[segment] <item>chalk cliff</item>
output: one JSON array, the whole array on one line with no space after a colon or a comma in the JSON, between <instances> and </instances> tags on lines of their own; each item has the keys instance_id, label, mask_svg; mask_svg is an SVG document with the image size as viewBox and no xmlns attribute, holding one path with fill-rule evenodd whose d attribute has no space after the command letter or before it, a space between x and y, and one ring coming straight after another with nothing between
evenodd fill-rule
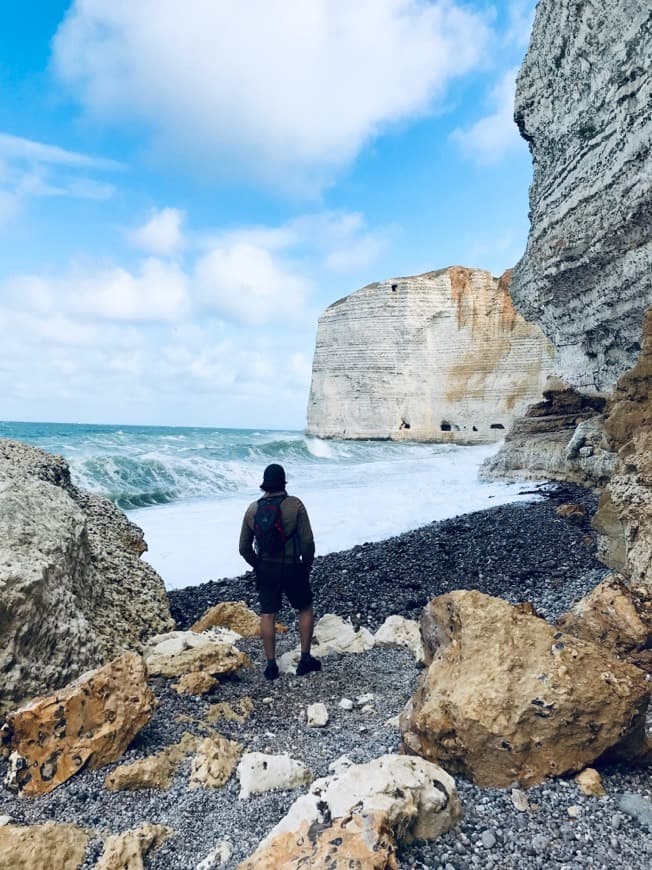
<instances>
[{"instance_id":1,"label":"chalk cliff","mask_svg":"<svg viewBox=\"0 0 652 870\"><path fill-rule=\"evenodd\" d=\"M552 348L540 329L527 323L514 309L509 292L510 272L498 279L481 270L453 266L443 270L371 284L328 307L319 320L307 417L307 433L319 436L356 439L375 438L483 443L501 439L515 416L523 412L528 404L538 399L552 363Z\"/></svg>"},{"instance_id":2,"label":"chalk cliff","mask_svg":"<svg viewBox=\"0 0 652 870\"><path fill-rule=\"evenodd\" d=\"M525 255L515 267L511 293L517 308L528 321L539 323L557 349L559 374L571 385L584 391L610 391L622 373L635 364L640 350L643 317L652 300L652 154L652 6L640 0L607 0L601 3L582 3L575 0L541 0L537 9L530 45L518 77L514 117L532 152L534 177L530 193L531 227Z\"/></svg>"},{"instance_id":3,"label":"chalk cliff","mask_svg":"<svg viewBox=\"0 0 652 870\"><path fill-rule=\"evenodd\" d=\"M560 0L541 0L537 9L530 46L518 78L515 117L533 155L534 179L530 194L531 228L526 253L513 272L512 297L522 315L539 323L557 347L555 369L567 383L517 421L502 450L484 467L485 476L530 476L542 470L550 477L576 480L604 490L595 524L601 535L600 551L605 562L637 582L652 582L652 439L652 232L652 6L633 0L612 0L599 4Z\"/></svg>"},{"instance_id":4,"label":"chalk cliff","mask_svg":"<svg viewBox=\"0 0 652 870\"><path fill-rule=\"evenodd\" d=\"M172 626L163 580L141 557L146 548L141 530L108 500L79 490L72 485L66 460L20 442L0 438L0 674L0 712L45 691L61 687L86 670L108 661L124 649L139 649L147 638Z\"/></svg>"}]
</instances>

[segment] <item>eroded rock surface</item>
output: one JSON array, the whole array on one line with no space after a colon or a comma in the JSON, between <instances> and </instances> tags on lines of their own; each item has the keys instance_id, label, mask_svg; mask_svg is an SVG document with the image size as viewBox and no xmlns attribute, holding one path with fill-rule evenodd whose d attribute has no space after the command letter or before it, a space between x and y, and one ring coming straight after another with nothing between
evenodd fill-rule
<instances>
[{"instance_id":1,"label":"eroded rock surface","mask_svg":"<svg viewBox=\"0 0 652 870\"><path fill-rule=\"evenodd\" d=\"M617 574L607 578L558 620L558 625L564 632L595 643L602 647L630 660L638 666L652 669L652 589L648 586L632 586Z\"/></svg>"},{"instance_id":2,"label":"eroded rock surface","mask_svg":"<svg viewBox=\"0 0 652 870\"><path fill-rule=\"evenodd\" d=\"M297 866L322 866L311 861L328 859L323 866L346 867L394 867L395 842L411 842L415 839L434 839L451 828L461 818L462 810L453 779L441 768L422 759L395 755L385 755L366 764L352 765L333 776L315 780L308 794L297 799L279 824L275 826L249 860L240 865L241 870L268 867ZM363 863L373 858L374 847L391 863ZM291 865L280 864L285 848L292 857Z\"/></svg>"},{"instance_id":3,"label":"eroded rock surface","mask_svg":"<svg viewBox=\"0 0 652 870\"><path fill-rule=\"evenodd\" d=\"M172 626L163 581L140 557L146 548L141 531L108 500L82 492L71 484L68 466L62 458L19 442L0 438L0 670L4 676L0 684L0 713L24 700L62 686L85 671L107 661L125 649L140 650L147 636Z\"/></svg>"},{"instance_id":4,"label":"eroded rock surface","mask_svg":"<svg viewBox=\"0 0 652 870\"><path fill-rule=\"evenodd\" d=\"M102 855L95 866L95 870L143 870L144 866L143 858L151 851L157 848L169 837L173 834L172 830L164 826L146 823L139 828L116 835L109 836L106 841Z\"/></svg>"},{"instance_id":5,"label":"eroded rock surface","mask_svg":"<svg viewBox=\"0 0 652 870\"><path fill-rule=\"evenodd\" d=\"M400 718L405 748L456 772L463 772L481 786L505 787L517 780L526 787L568 771L578 771L613 747L632 758L646 754L645 717L651 690L643 672L596 645L562 633L535 615L530 605L515 606L475 591L459 591L437 597L423 610L422 627L426 659L430 666Z\"/></svg>"},{"instance_id":6,"label":"eroded rock surface","mask_svg":"<svg viewBox=\"0 0 652 870\"><path fill-rule=\"evenodd\" d=\"M541 0L537 7L530 45L517 80L515 118L533 156L534 178L530 193L531 228L525 255L514 270L511 292L517 308L527 320L539 324L556 347L556 372L582 391L610 391L622 373L635 365L641 344L641 327L645 311L652 302L652 184L652 112L652 11L649 4L632 0L611 0L607 3L579 3L574 0Z\"/></svg>"},{"instance_id":7,"label":"eroded rock surface","mask_svg":"<svg viewBox=\"0 0 652 870\"><path fill-rule=\"evenodd\" d=\"M126 653L104 666L87 674L50 696L36 699L28 705L8 714L0 733L4 754L10 754L11 768L7 785L23 795L37 795L51 791L84 767L97 768L117 760L138 733L152 718L155 702L154 695L146 685L144 665L141 656L134 653Z\"/></svg>"},{"instance_id":8,"label":"eroded rock surface","mask_svg":"<svg viewBox=\"0 0 652 870\"><path fill-rule=\"evenodd\" d=\"M483 271L458 266L409 278L397 278L370 285L333 304L320 316L307 417L307 432L321 437L406 439L479 443L500 440L514 417L539 398L550 367L552 348L538 328L526 323L513 307L509 292L510 272L498 279Z\"/></svg>"},{"instance_id":9,"label":"eroded rock surface","mask_svg":"<svg viewBox=\"0 0 652 870\"><path fill-rule=\"evenodd\" d=\"M610 566L624 574L635 584L652 584L652 307L648 312L644 325L642 350L637 365L620 379L612 400L605 427L613 449L618 451L618 464L600 501L594 524L600 534L599 551L601 558Z\"/></svg>"},{"instance_id":10,"label":"eroded rock surface","mask_svg":"<svg viewBox=\"0 0 652 870\"><path fill-rule=\"evenodd\" d=\"M58 824L50 822L45 824L29 826L9 825L0 826L0 867L9 870L53 870L58 867L64 870L76 870L82 865L90 837L88 832L72 824Z\"/></svg>"}]
</instances>

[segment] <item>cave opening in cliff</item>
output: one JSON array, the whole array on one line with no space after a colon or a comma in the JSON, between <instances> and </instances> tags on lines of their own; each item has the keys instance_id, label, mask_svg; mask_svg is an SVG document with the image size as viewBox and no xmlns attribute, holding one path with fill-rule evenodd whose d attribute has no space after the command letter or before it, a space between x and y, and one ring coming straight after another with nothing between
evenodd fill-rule
<instances>
[{"instance_id":1,"label":"cave opening in cliff","mask_svg":"<svg viewBox=\"0 0 652 870\"><path fill-rule=\"evenodd\" d=\"M494 423L490 424L490 429L502 430L506 427L501 423Z\"/></svg>"},{"instance_id":2,"label":"cave opening in cliff","mask_svg":"<svg viewBox=\"0 0 652 870\"><path fill-rule=\"evenodd\" d=\"M398 286L397 284L392 284L391 287L392 292L394 292L397 290Z\"/></svg>"},{"instance_id":3,"label":"cave opening in cliff","mask_svg":"<svg viewBox=\"0 0 652 870\"><path fill-rule=\"evenodd\" d=\"M445 431L447 432L452 430L452 427L450 423L446 421L442 421L440 425L440 427L441 431Z\"/></svg>"}]
</instances>

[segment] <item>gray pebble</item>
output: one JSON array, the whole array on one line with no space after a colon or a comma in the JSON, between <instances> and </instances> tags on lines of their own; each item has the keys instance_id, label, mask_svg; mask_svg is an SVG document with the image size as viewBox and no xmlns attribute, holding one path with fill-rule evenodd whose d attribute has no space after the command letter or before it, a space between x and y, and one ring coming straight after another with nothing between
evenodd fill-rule
<instances>
[{"instance_id":1,"label":"gray pebble","mask_svg":"<svg viewBox=\"0 0 652 870\"><path fill-rule=\"evenodd\" d=\"M489 830L482 831L481 840L482 844L485 849L492 849L496 844L496 838L493 832Z\"/></svg>"}]
</instances>

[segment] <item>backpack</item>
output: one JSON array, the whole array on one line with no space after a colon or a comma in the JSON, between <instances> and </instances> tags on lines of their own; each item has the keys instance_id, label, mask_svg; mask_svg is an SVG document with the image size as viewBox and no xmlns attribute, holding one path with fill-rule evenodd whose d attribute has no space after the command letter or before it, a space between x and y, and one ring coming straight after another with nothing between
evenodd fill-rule
<instances>
[{"instance_id":1,"label":"backpack","mask_svg":"<svg viewBox=\"0 0 652 870\"><path fill-rule=\"evenodd\" d=\"M280 504L286 498L285 494L280 496L264 497L258 500L258 507L254 519L254 535L259 555L275 555L284 551L286 542L288 539L283 528Z\"/></svg>"}]
</instances>

